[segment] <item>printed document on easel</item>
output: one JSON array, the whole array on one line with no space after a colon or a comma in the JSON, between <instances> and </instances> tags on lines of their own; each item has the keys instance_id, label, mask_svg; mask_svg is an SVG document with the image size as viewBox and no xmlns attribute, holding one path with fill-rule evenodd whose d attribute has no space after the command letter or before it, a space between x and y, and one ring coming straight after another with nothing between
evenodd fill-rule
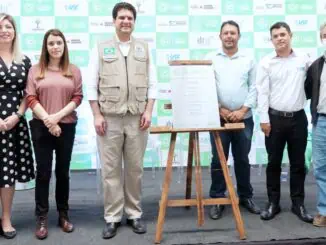
<instances>
[{"instance_id":1,"label":"printed document on easel","mask_svg":"<svg viewBox=\"0 0 326 245\"><path fill-rule=\"evenodd\" d=\"M218 102L215 81L214 72L211 65L179 65L175 66L170 66L172 97L173 121L173 128L213 128L220 127L220 120L218 106Z\"/></svg>"}]
</instances>

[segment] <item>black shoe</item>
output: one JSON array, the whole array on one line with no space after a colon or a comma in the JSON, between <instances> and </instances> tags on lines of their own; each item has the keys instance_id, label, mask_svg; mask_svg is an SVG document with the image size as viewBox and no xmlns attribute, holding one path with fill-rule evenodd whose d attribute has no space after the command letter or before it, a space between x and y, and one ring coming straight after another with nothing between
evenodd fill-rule
<instances>
[{"instance_id":1,"label":"black shoe","mask_svg":"<svg viewBox=\"0 0 326 245\"><path fill-rule=\"evenodd\" d=\"M255 204L251 198L248 198L244 199L244 198L239 200L239 204L245 208L251 213L256 214L260 214L260 212L261 212L259 207Z\"/></svg>"},{"instance_id":2,"label":"black shoe","mask_svg":"<svg viewBox=\"0 0 326 245\"><path fill-rule=\"evenodd\" d=\"M0 220L0 235L7 239L13 239L17 234L16 230L5 232L2 227L1 222L1 218Z\"/></svg>"},{"instance_id":3,"label":"black shoe","mask_svg":"<svg viewBox=\"0 0 326 245\"><path fill-rule=\"evenodd\" d=\"M276 204L271 202L267 204L266 209L261 212L261 219L264 220L270 220L274 218L277 214L281 212L281 208L280 208L279 204Z\"/></svg>"},{"instance_id":4,"label":"black shoe","mask_svg":"<svg viewBox=\"0 0 326 245\"><path fill-rule=\"evenodd\" d=\"M223 210L224 212L225 206L223 205L213 205L210 210L210 211L209 215L211 219L216 220L221 218L222 216Z\"/></svg>"},{"instance_id":5,"label":"black shoe","mask_svg":"<svg viewBox=\"0 0 326 245\"><path fill-rule=\"evenodd\" d=\"M109 222L107 223L106 223L102 233L102 238L105 239L109 239L113 237L117 234L117 230L121 223L119 222Z\"/></svg>"},{"instance_id":6,"label":"black shoe","mask_svg":"<svg viewBox=\"0 0 326 245\"><path fill-rule=\"evenodd\" d=\"M312 223L313 221L313 217L309 214L307 212L304 206L305 205L292 205L291 211L301 220L307 223Z\"/></svg>"},{"instance_id":7,"label":"black shoe","mask_svg":"<svg viewBox=\"0 0 326 245\"><path fill-rule=\"evenodd\" d=\"M17 234L16 230L6 232L1 229L0 231L2 236L7 239L13 239Z\"/></svg>"},{"instance_id":8,"label":"black shoe","mask_svg":"<svg viewBox=\"0 0 326 245\"><path fill-rule=\"evenodd\" d=\"M137 233L138 234L142 234L146 233L146 225L144 221L140 218L136 218L138 219L127 219L127 225L131 226L133 230L133 232Z\"/></svg>"}]
</instances>

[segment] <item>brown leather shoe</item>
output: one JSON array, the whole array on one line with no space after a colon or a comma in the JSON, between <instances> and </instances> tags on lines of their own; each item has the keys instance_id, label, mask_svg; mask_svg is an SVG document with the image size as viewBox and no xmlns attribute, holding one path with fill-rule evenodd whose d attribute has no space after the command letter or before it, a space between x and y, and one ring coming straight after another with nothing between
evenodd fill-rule
<instances>
[{"instance_id":1,"label":"brown leather shoe","mask_svg":"<svg viewBox=\"0 0 326 245\"><path fill-rule=\"evenodd\" d=\"M38 216L36 222L36 226L35 235L38 239L42 240L46 238L48 235L47 217L48 216Z\"/></svg>"},{"instance_id":2,"label":"brown leather shoe","mask_svg":"<svg viewBox=\"0 0 326 245\"><path fill-rule=\"evenodd\" d=\"M313 221L313 225L317 227L326 227L326 216L323 216L319 214L318 214L314 217Z\"/></svg>"},{"instance_id":3,"label":"brown leather shoe","mask_svg":"<svg viewBox=\"0 0 326 245\"><path fill-rule=\"evenodd\" d=\"M59 212L58 225L58 226L62 228L62 232L63 231L67 233L69 233L73 232L74 228L74 226L70 221L68 216L66 212Z\"/></svg>"}]
</instances>

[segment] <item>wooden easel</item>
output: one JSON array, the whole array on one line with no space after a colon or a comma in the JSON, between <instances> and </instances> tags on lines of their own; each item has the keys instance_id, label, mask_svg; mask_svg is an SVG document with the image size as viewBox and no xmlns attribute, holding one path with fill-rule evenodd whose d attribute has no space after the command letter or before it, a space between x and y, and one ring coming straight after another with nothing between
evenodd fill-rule
<instances>
[{"instance_id":1,"label":"wooden easel","mask_svg":"<svg viewBox=\"0 0 326 245\"><path fill-rule=\"evenodd\" d=\"M238 204L238 199L235 193L230 176L219 133L220 131L239 130L244 128L244 123L234 123L232 124L225 124L224 127L219 128L189 129L175 129L171 127L152 127L150 131L154 134L171 133L171 137L165 174L161 198L157 223L155 239L155 243L157 244L161 243L164 222L167 207L197 206L198 216L198 226L202 226L204 223L204 206L221 204L226 205L232 205L232 208L238 232L241 240L246 239L245 231L243 222ZM200 162L199 136L199 132L209 132L213 133L216 147L220 161L227 189L229 194L229 198L214 198L204 199L202 189L202 178ZM168 200L168 194L171 181L172 165L176 141L177 133L186 133L190 133L189 138L186 188L185 199L175 200ZM195 170L196 194L196 199L191 199L192 166L193 162L193 158L194 156Z\"/></svg>"}]
</instances>

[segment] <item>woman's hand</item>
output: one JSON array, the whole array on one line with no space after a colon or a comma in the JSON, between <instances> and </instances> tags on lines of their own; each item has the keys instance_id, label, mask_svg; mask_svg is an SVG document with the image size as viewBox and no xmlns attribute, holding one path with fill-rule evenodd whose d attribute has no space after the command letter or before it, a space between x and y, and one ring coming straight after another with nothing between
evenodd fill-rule
<instances>
[{"instance_id":1,"label":"woman's hand","mask_svg":"<svg viewBox=\"0 0 326 245\"><path fill-rule=\"evenodd\" d=\"M4 121L6 125L6 129L7 127L6 131L8 131L15 127L16 125L19 121L19 119L17 115L12 115L8 117L4 120Z\"/></svg>"},{"instance_id":2,"label":"woman's hand","mask_svg":"<svg viewBox=\"0 0 326 245\"><path fill-rule=\"evenodd\" d=\"M62 131L61 130L60 126L58 125L54 125L54 126L49 128L49 132L54 136L58 137L60 136Z\"/></svg>"},{"instance_id":3,"label":"woman's hand","mask_svg":"<svg viewBox=\"0 0 326 245\"><path fill-rule=\"evenodd\" d=\"M3 131L7 131L7 126L5 121L1 119L0 120L0 131L2 132Z\"/></svg>"},{"instance_id":4,"label":"woman's hand","mask_svg":"<svg viewBox=\"0 0 326 245\"><path fill-rule=\"evenodd\" d=\"M48 115L47 117L43 118L43 121L46 127L50 129L51 128L58 124L59 122L62 118L59 113L55 113L55 114Z\"/></svg>"}]
</instances>

